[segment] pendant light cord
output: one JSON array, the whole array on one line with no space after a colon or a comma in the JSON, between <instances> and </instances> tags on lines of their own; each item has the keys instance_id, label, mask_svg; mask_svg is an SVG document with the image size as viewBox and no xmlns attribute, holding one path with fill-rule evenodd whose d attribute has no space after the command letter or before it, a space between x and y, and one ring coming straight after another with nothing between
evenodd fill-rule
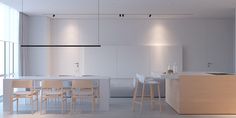
<instances>
[{"instance_id":1,"label":"pendant light cord","mask_svg":"<svg viewBox=\"0 0 236 118\"><path fill-rule=\"evenodd\" d=\"M98 44L100 44L100 3L99 5L100 1L101 0L98 0Z\"/></svg>"}]
</instances>

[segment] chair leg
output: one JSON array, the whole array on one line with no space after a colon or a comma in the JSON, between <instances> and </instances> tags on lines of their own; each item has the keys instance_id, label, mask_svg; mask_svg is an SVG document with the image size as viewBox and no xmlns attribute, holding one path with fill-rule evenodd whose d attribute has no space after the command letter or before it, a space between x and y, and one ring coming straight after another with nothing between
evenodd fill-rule
<instances>
[{"instance_id":1,"label":"chair leg","mask_svg":"<svg viewBox=\"0 0 236 118\"><path fill-rule=\"evenodd\" d=\"M36 104L36 111L38 111L38 99L37 97Z\"/></svg>"},{"instance_id":2,"label":"chair leg","mask_svg":"<svg viewBox=\"0 0 236 118\"><path fill-rule=\"evenodd\" d=\"M64 99L65 98L61 97L61 113L63 113L64 109Z\"/></svg>"},{"instance_id":3,"label":"chair leg","mask_svg":"<svg viewBox=\"0 0 236 118\"><path fill-rule=\"evenodd\" d=\"M32 115L33 113L33 97L31 97L30 100L31 110Z\"/></svg>"},{"instance_id":4,"label":"chair leg","mask_svg":"<svg viewBox=\"0 0 236 118\"><path fill-rule=\"evenodd\" d=\"M10 100L10 113L13 113L13 104L14 100L13 102L13 97L11 97Z\"/></svg>"},{"instance_id":5,"label":"chair leg","mask_svg":"<svg viewBox=\"0 0 236 118\"><path fill-rule=\"evenodd\" d=\"M96 111L95 110L95 96L92 96L92 112Z\"/></svg>"},{"instance_id":6,"label":"chair leg","mask_svg":"<svg viewBox=\"0 0 236 118\"><path fill-rule=\"evenodd\" d=\"M47 108L48 100L46 97L45 102L45 114L47 112Z\"/></svg>"},{"instance_id":7,"label":"chair leg","mask_svg":"<svg viewBox=\"0 0 236 118\"><path fill-rule=\"evenodd\" d=\"M71 102L70 109L71 115L73 111L73 100L72 99L73 99L71 95Z\"/></svg>"},{"instance_id":8,"label":"chair leg","mask_svg":"<svg viewBox=\"0 0 236 118\"><path fill-rule=\"evenodd\" d=\"M77 98L74 98L72 99L73 103L73 112L75 112L76 108Z\"/></svg>"},{"instance_id":9,"label":"chair leg","mask_svg":"<svg viewBox=\"0 0 236 118\"><path fill-rule=\"evenodd\" d=\"M17 113L18 111L18 97L17 99Z\"/></svg>"}]
</instances>

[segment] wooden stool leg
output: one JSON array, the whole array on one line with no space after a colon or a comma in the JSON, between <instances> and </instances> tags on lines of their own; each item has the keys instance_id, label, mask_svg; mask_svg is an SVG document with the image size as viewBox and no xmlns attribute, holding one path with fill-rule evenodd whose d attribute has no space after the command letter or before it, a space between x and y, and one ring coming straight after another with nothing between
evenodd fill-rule
<instances>
[{"instance_id":1,"label":"wooden stool leg","mask_svg":"<svg viewBox=\"0 0 236 118\"><path fill-rule=\"evenodd\" d=\"M157 84L158 90L158 95L159 103L161 101L161 97L160 90L160 84L159 83Z\"/></svg>"},{"instance_id":2,"label":"wooden stool leg","mask_svg":"<svg viewBox=\"0 0 236 118\"><path fill-rule=\"evenodd\" d=\"M160 113L162 110L161 97L160 88L160 83L157 84L158 94L159 105Z\"/></svg>"},{"instance_id":3,"label":"wooden stool leg","mask_svg":"<svg viewBox=\"0 0 236 118\"><path fill-rule=\"evenodd\" d=\"M139 83L137 80L135 83L134 91L133 89L133 95L132 106L132 110L134 113L135 109L135 105L137 94L138 87Z\"/></svg>"},{"instance_id":4,"label":"wooden stool leg","mask_svg":"<svg viewBox=\"0 0 236 118\"><path fill-rule=\"evenodd\" d=\"M143 104L145 92L145 85L146 83L144 81L142 89L141 102L141 112L143 109Z\"/></svg>"},{"instance_id":5,"label":"wooden stool leg","mask_svg":"<svg viewBox=\"0 0 236 118\"><path fill-rule=\"evenodd\" d=\"M151 105L151 110L153 110L153 105L154 91L154 85L152 84L150 84L150 105L151 103L150 107Z\"/></svg>"},{"instance_id":6,"label":"wooden stool leg","mask_svg":"<svg viewBox=\"0 0 236 118\"><path fill-rule=\"evenodd\" d=\"M36 100L37 104L36 102L37 106L36 110L38 111L38 103L39 105L38 100L38 93L37 95L36 98L37 96Z\"/></svg>"},{"instance_id":7,"label":"wooden stool leg","mask_svg":"<svg viewBox=\"0 0 236 118\"><path fill-rule=\"evenodd\" d=\"M48 98L46 98L45 101L45 112L46 114L47 110Z\"/></svg>"},{"instance_id":8,"label":"wooden stool leg","mask_svg":"<svg viewBox=\"0 0 236 118\"><path fill-rule=\"evenodd\" d=\"M14 103L13 105L14 100L13 102L13 97L11 95L10 104L10 113L13 113L13 107Z\"/></svg>"},{"instance_id":9,"label":"wooden stool leg","mask_svg":"<svg viewBox=\"0 0 236 118\"><path fill-rule=\"evenodd\" d=\"M42 104L43 104L43 101L41 96L41 103L40 103L40 114L42 114ZM42 96L42 95L41 95Z\"/></svg>"}]
</instances>

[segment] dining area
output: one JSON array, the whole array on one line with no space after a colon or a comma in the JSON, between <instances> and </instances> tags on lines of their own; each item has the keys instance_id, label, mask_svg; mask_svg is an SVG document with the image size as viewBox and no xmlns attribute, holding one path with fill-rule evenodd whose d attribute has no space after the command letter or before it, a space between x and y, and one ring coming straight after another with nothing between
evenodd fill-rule
<instances>
[{"instance_id":1,"label":"dining area","mask_svg":"<svg viewBox=\"0 0 236 118\"><path fill-rule=\"evenodd\" d=\"M10 115L25 114L37 114L41 115L54 114L64 114L66 115L82 113L98 113L109 112L113 109L115 109L110 106L114 103L111 102L114 97L112 98L110 94L111 92L111 77L92 75L73 76L71 75L61 75L59 76L14 76L4 79L3 111ZM131 112L136 113L142 113L148 111L155 111L162 112L166 110L162 110L166 104L164 98L161 98L161 91L165 82L166 74L153 72L149 75L145 75L138 73L131 78L133 84L131 98L128 104L132 105L127 109ZM147 105L151 108L146 109Z\"/></svg>"},{"instance_id":2,"label":"dining area","mask_svg":"<svg viewBox=\"0 0 236 118\"><path fill-rule=\"evenodd\" d=\"M103 76L97 76L89 75L83 77L73 76L56 76L52 77L26 76L8 78L4 79L4 86L3 105L4 111L10 113L14 113L20 111L20 106L18 109L18 103L22 104L21 98L28 100L30 108L31 113L40 112L40 114L45 114L47 107L54 106L58 106L53 110L58 111L62 111L59 113L76 113L78 110L74 109L79 107L77 102L86 101L86 103L90 104L90 112L99 111L109 111L110 87L110 78ZM54 101L54 105L52 104ZM22 101L25 102L27 101Z\"/></svg>"}]
</instances>

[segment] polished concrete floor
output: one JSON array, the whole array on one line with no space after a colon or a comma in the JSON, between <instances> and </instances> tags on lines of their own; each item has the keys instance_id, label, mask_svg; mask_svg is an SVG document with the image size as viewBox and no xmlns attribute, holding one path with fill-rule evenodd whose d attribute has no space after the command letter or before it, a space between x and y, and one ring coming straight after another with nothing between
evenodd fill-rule
<instances>
[{"instance_id":1,"label":"polished concrete floor","mask_svg":"<svg viewBox=\"0 0 236 118\"><path fill-rule=\"evenodd\" d=\"M80 106L84 108L78 108L78 110L71 114L68 109L64 114L60 114L59 108L57 111L54 107L48 110L48 112L41 115L40 116L40 112L36 112L32 114L31 115L30 108L31 107L23 105L19 107L19 111L18 113L14 111L12 114L8 113L4 113L2 109L2 103L0 103L0 118L236 118L236 115L179 115L167 104L162 99L161 112L159 106L157 103L153 110L150 109L149 103L145 103L144 108L142 112L141 113L137 104L137 108L135 112L132 112L131 107L131 99L129 98L111 98L110 105L110 111L106 112L98 112L100 111L92 112L90 111L90 107L86 104L81 104Z\"/></svg>"}]
</instances>

